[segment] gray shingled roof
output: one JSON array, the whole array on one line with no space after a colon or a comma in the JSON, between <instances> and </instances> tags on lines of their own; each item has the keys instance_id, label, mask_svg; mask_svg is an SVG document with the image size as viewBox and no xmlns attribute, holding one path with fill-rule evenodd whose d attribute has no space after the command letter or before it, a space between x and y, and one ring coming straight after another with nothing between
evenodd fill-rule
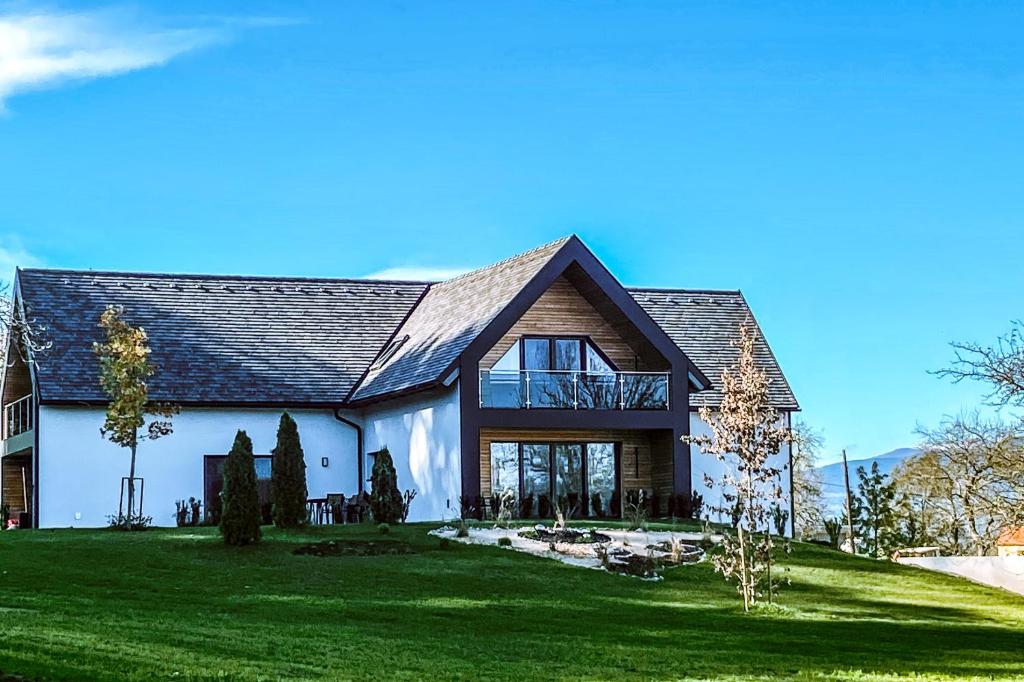
<instances>
[{"instance_id":1,"label":"gray shingled roof","mask_svg":"<svg viewBox=\"0 0 1024 682\"><path fill-rule=\"evenodd\" d=\"M630 292L638 302L715 385L720 385L722 370L735 366L738 359L738 350L732 343L737 339L740 325L749 319L756 327L757 323L741 291L718 291L629 288ZM774 405L781 410L798 410L799 405L776 359L758 326L758 337L755 343L755 357L770 381L769 391ZM722 398L717 389L713 388L690 397L692 406L718 405Z\"/></svg>"},{"instance_id":2,"label":"gray shingled roof","mask_svg":"<svg viewBox=\"0 0 1024 682\"><path fill-rule=\"evenodd\" d=\"M242 404L275 403L293 404L306 403L341 404L377 353L427 288L426 283L344 280L158 275L27 269L19 272L22 297L54 346L36 359L42 400L87 401L102 400L92 342L100 337L98 317L107 304L122 304L131 323L143 326L149 334L153 361L160 369L151 382L150 395L156 400Z\"/></svg>"},{"instance_id":3,"label":"gray shingled roof","mask_svg":"<svg viewBox=\"0 0 1024 682\"><path fill-rule=\"evenodd\" d=\"M404 340L395 354L380 368L369 372L352 397L354 401L364 400L408 389L438 380L440 376L477 336L509 303L570 238L563 238L492 265L431 286L430 290L395 335L396 340Z\"/></svg>"},{"instance_id":4,"label":"gray shingled roof","mask_svg":"<svg viewBox=\"0 0 1024 682\"><path fill-rule=\"evenodd\" d=\"M54 347L36 359L43 401L103 401L91 342L99 339L98 317L107 304L123 304L131 322L147 328L158 372L151 385L152 398L183 403L270 404L342 404L347 400L368 400L432 384L570 239L564 238L493 265L441 283L142 274L30 269L18 272L22 298ZM633 288L628 291L715 385L724 369L735 364L737 352L733 344L740 324L753 317L741 292ZM756 356L772 381L772 398L779 409L800 408L765 339L760 335ZM390 339L405 340L380 368L369 367ZM719 403L721 397L714 389L693 395L694 405Z\"/></svg>"}]
</instances>

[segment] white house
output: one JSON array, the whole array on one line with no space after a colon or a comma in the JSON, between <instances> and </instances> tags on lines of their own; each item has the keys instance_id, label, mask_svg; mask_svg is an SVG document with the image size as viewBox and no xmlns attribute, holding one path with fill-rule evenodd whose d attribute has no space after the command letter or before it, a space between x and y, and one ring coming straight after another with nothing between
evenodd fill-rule
<instances>
[{"instance_id":1,"label":"white house","mask_svg":"<svg viewBox=\"0 0 1024 682\"><path fill-rule=\"evenodd\" d=\"M253 439L259 477L269 477L278 419L285 409L296 419L305 453L310 497L355 493L365 488L373 454L386 446L395 460L400 487L418 491L410 513L413 520L453 518L462 504L482 511L494 490L515 489L524 514L546 516L555 500L576 508L582 516L618 516L625 501L642 489L661 515L688 513L692 490L702 493L709 506L718 498L702 482L719 464L682 443L679 437L705 429L695 410L720 399L715 387L723 369L734 363L739 325L754 318L739 291L624 288L577 237L572 236L444 282L206 276L25 269L17 272L14 294L17 313L37 324L51 348L24 362L14 347L3 383L4 419L1 502L37 527L102 526L118 508L122 477L127 475L128 453L100 437L105 401L91 344L101 336L97 318L108 304L122 305L130 322L147 329L157 372L150 386L151 399L179 404L173 435L140 445L137 475L143 479L144 509L161 526L174 524L175 501L193 496L205 501L219 494L221 464L239 428ZM799 406L763 336L758 335L757 359L770 378L773 401L786 423ZM787 489L789 451L779 452Z\"/></svg>"}]
</instances>

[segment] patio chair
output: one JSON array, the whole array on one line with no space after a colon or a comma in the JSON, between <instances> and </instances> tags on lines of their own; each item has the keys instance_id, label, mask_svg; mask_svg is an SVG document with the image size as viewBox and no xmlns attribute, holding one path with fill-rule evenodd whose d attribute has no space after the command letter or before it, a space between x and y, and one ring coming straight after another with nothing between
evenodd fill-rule
<instances>
[{"instance_id":1,"label":"patio chair","mask_svg":"<svg viewBox=\"0 0 1024 682\"><path fill-rule=\"evenodd\" d=\"M343 493L328 493L326 497L326 510L328 523L332 524L345 523L344 509L346 499Z\"/></svg>"}]
</instances>

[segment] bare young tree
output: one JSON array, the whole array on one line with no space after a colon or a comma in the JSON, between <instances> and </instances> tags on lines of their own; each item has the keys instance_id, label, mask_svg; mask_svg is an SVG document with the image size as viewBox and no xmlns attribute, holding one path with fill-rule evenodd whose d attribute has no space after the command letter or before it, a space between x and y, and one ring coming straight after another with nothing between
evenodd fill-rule
<instances>
[{"instance_id":1,"label":"bare young tree","mask_svg":"<svg viewBox=\"0 0 1024 682\"><path fill-rule=\"evenodd\" d=\"M783 497L780 468L769 461L792 437L789 430L780 424L778 413L769 400L769 381L764 371L757 366L754 356L755 331L750 324L742 324L737 344L740 352L737 366L723 371L721 378L722 403L717 411L705 406L700 408L699 415L710 427L711 435L684 436L682 441L696 445L704 454L716 457L724 466L724 473L717 482L706 474L705 481L709 488L719 484L722 492L722 504L714 510L723 513L736 513L735 539L727 536L723 544L723 551L713 558L716 570L729 579L737 579L746 612L766 593L770 603L775 587L772 582L771 570L774 554L774 542L771 530L771 509Z\"/></svg>"},{"instance_id":2,"label":"bare young tree","mask_svg":"<svg viewBox=\"0 0 1024 682\"><path fill-rule=\"evenodd\" d=\"M1011 323L1011 328L1008 333L998 338L994 345L986 346L971 342L955 342L951 344L955 353L955 358L950 367L936 372L938 376L949 378L955 383L968 379L981 381L990 384L991 389L987 396L988 400L995 404L1024 406L1024 322L1018 320Z\"/></svg>"},{"instance_id":3,"label":"bare young tree","mask_svg":"<svg viewBox=\"0 0 1024 682\"><path fill-rule=\"evenodd\" d=\"M1007 425L998 420L984 420L977 412L944 420L936 430L921 430L923 454L907 462L899 473L899 486L917 499L919 505L927 512L921 518L935 525L928 531L940 539L946 550L984 555L991 552L1002 528L1024 524L1024 436L1017 427Z\"/></svg>"}]
</instances>

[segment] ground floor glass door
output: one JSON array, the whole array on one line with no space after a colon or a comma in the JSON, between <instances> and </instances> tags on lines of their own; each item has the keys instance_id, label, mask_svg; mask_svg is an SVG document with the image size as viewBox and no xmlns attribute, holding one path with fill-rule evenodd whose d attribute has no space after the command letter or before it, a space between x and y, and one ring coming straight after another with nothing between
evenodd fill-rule
<instances>
[{"instance_id":1,"label":"ground floor glass door","mask_svg":"<svg viewBox=\"0 0 1024 682\"><path fill-rule=\"evenodd\" d=\"M498 496L511 489L519 498L519 514L524 517L551 517L556 505L568 516L571 511L574 517L603 517L619 515L619 470L616 444L609 442L585 443L538 443L492 442L490 446L491 494Z\"/></svg>"}]
</instances>

